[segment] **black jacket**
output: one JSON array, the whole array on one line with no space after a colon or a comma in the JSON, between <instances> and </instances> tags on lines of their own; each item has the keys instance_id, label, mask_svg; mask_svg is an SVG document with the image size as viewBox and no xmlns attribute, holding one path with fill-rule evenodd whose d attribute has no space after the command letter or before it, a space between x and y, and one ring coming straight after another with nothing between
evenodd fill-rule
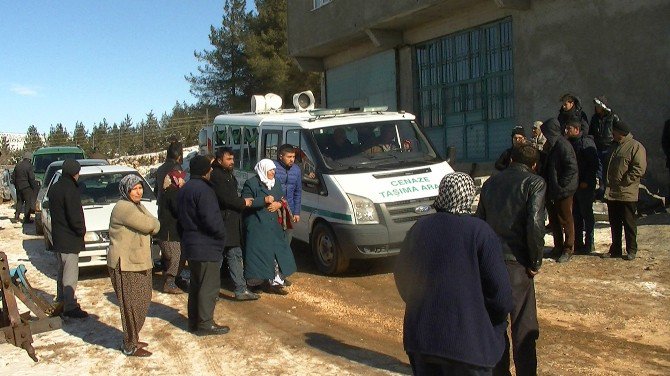
<instances>
[{"instance_id":1,"label":"black jacket","mask_svg":"<svg viewBox=\"0 0 670 376\"><path fill-rule=\"evenodd\" d=\"M182 167L179 162L173 159L167 158L163 164L159 166L155 173L156 179L154 183L154 194L159 200L163 190L163 183L166 176L170 171L177 170L181 171Z\"/></svg>"},{"instance_id":2,"label":"black jacket","mask_svg":"<svg viewBox=\"0 0 670 376\"><path fill-rule=\"evenodd\" d=\"M544 226L545 200L546 185L543 178L533 173L527 166L517 163L512 163L508 168L488 179L482 187L476 216L486 221L494 230L501 242L503 254L505 259L519 262L522 266L538 271L542 263L545 230Z\"/></svg>"},{"instance_id":3,"label":"black jacket","mask_svg":"<svg viewBox=\"0 0 670 376\"><path fill-rule=\"evenodd\" d=\"M578 183L587 183L589 189L595 189L596 179L597 174L600 169L600 163L596 146L591 136L580 134L579 137L568 139L572 145L576 155L578 166Z\"/></svg>"},{"instance_id":4,"label":"black jacket","mask_svg":"<svg viewBox=\"0 0 670 376\"><path fill-rule=\"evenodd\" d=\"M13 171L13 179L12 179L17 190L21 190L26 188L30 188L34 190L38 189L38 185L34 174L34 170L31 161L28 159L22 159L15 167Z\"/></svg>"},{"instance_id":5,"label":"black jacket","mask_svg":"<svg viewBox=\"0 0 670 376\"><path fill-rule=\"evenodd\" d=\"M245 200L238 195L238 182L234 175L229 171L225 169L215 160L212 166L211 181L214 187L222 217L225 223L226 231L226 247L234 247L241 246L243 238L242 234L241 215L246 206Z\"/></svg>"},{"instance_id":6,"label":"black jacket","mask_svg":"<svg viewBox=\"0 0 670 376\"><path fill-rule=\"evenodd\" d=\"M576 192L578 184L578 167L575 152L571 144L566 138L562 136L561 127L557 120L552 118L546 121L542 124L541 129L547 140L544 151L546 151L546 160L543 165L541 174L545 179L547 186L547 200L556 201L572 196Z\"/></svg>"},{"instance_id":7,"label":"black jacket","mask_svg":"<svg viewBox=\"0 0 670 376\"><path fill-rule=\"evenodd\" d=\"M593 136L595 144L599 152L600 151L607 151L613 141L612 128L614 122L619 120L619 118L614 112L610 112L603 117L600 117L597 113L592 116L590 123L588 134Z\"/></svg>"},{"instance_id":8,"label":"black jacket","mask_svg":"<svg viewBox=\"0 0 670 376\"><path fill-rule=\"evenodd\" d=\"M512 148L509 148L504 151L503 152L496 161L494 167L495 165L496 170L501 171L505 169L509 166L511 159Z\"/></svg>"},{"instance_id":9,"label":"black jacket","mask_svg":"<svg viewBox=\"0 0 670 376\"><path fill-rule=\"evenodd\" d=\"M162 192L159 202L159 213L158 217L160 224L160 229L155 238L159 240L180 242L180 238L179 233L177 228L179 208L178 207L178 201L177 196L180 189L170 186Z\"/></svg>"},{"instance_id":10,"label":"black jacket","mask_svg":"<svg viewBox=\"0 0 670 376\"><path fill-rule=\"evenodd\" d=\"M78 184L70 175L64 174L49 190L48 195L52 229L52 242L53 250L62 253L78 253L85 250L84 240L84 236L86 232L85 220L81 202L81 195L79 189Z\"/></svg>"},{"instance_id":11,"label":"black jacket","mask_svg":"<svg viewBox=\"0 0 670 376\"><path fill-rule=\"evenodd\" d=\"M589 134L589 125L588 118L585 112L584 112L579 98L572 96L575 98L574 105L572 109L568 111L564 111L562 107L559 109L559 113L557 119L561 127L562 134L565 134L565 129L568 123L572 120L580 122L581 126L581 132L585 134Z\"/></svg>"},{"instance_id":12,"label":"black jacket","mask_svg":"<svg viewBox=\"0 0 670 376\"><path fill-rule=\"evenodd\" d=\"M191 176L190 180L178 191L178 231L180 232L181 248L187 260L218 262L222 261L225 241L225 229L215 193L211 183L199 176Z\"/></svg>"}]
</instances>

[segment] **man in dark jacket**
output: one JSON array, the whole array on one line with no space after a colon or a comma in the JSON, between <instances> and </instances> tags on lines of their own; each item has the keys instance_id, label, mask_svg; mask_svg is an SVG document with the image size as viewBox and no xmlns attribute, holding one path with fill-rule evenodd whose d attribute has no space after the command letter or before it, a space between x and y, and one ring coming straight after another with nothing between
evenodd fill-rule
<instances>
[{"instance_id":1,"label":"man in dark jacket","mask_svg":"<svg viewBox=\"0 0 670 376\"><path fill-rule=\"evenodd\" d=\"M275 180L280 183L285 197L288 203L289 208L293 216L292 220L295 224L300 221L302 186L302 175L300 167L294 163L296 154L295 147L289 144L284 144L279 147L278 152L278 159L274 161L276 167L275 174ZM292 231L290 228L285 231L287 241L290 245L292 238Z\"/></svg>"},{"instance_id":2,"label":"man in dark jacket","mask_svg":"<svg viewBox=\"0 0 670 376\"><path fill-rule=\"evenodd\" d=\"M504 351L504 336L507 316L512 309L512 292L502 255L501 245L494 231L483 220L471 217L471 207L476 191L472 178L465 173L455 172L445 176L440 183L438 196L434 204L437 213L421 218L409 231L399 254L394 275L397 288L406 305L404 323L403 343L415 375L489 375ZM435 231L447 228L451 231Z\"/></svg>"},{"instance_id":3,"label":"man in dark jacket","mask_svg":"<svg viewBox=\"0 0 670 376\"><path fill-rule=\"evenodd\" d=\"M666 157L666 169L667 167L670 173L670 118L665 122L662 137L662 148ZM668 191L665 202L665 207L670 207L670 181L668 187Z\"/></svg>"},{"instance_id":4,"label":"man in dark jacket","mask_svg":"<svg viewBox=\"0 0 670 376\"><path fill-rule=\"evenodd\" d=\"M544 242L544 207L546 187L544 180L534 173L539 159L539 153L533 146L527 145L513 150L512 162L508 168L487 180L482 187L479 204L476 215L487 222L497 235L502 245L502 250L512 287L514 307L510 315L514 362L517 375L535 375L537 370L536 341L539 336L534 285L534 276L539 273L542 262ZM494 375L510 375L510 342L505 333L506 349L494 371Z\"/></svg>"},{"instance_id":5,"label":"man in dark jacket","mask_svg":"<svg viewBox=\"0 0 670 376\"><path fill-rule=\"evenodd\" d=\"M560 101L562 105L557 118L559 123L561 126L561 134L564 136L567 123L571 121L578 121L581 125L581 131L585 134L589 134L589 127L588 118L582 107L580 100L578 97L570 93L567 93L561 96Z\"/></svg>"},{"instance_id":6,"label":"man in dark jacket","mask_svg":"<svg viewBox=\"0 0 670 376\"><path fill-rule=\"evenodd\" d=\"M48 193L50 207L52 231L52 247L58 258L57 292L56 300L63 305L63 315L75 318L84 318L89 315L80 308L75 295L78 279L78 265L79 253L85 249L84 238L86 231L85 220L81 202L79 187L77 182L79 177L80 165L75 159L66 159L62 166L62 174L59 180L52 185Z\"/></svg>"},{"instance_id":7,"label":"man in dark jacket","mask_svg":"<svg viewBox=\"0 0 670 376\"><path fill-rule=\"evenodd\" d=\"M600 186L596 196L601 200L605 189L603 175L606 165L610 147L613 141L612 126L615 121L619 121L619 117L609 106L606 96L599 96L593 99L594 105L594 114L591 119L588 134L593 136L595 144L597 149L601 167L598 176L600 182Z\"/></svg>"},{"instance_id":8,"label":"man in dark jacket","mask_svg":"<svg viewBox=\"0 0 670 376\"><path fill-rule=\"evenodd\" d=\"M574 253L575 232L572 212L573 196L577 189L578 183L578 167L575 152L569 141L562 136L561 127L556 119L552 118L544 122L541 128L543 133L547 139L544 150L547 159L542 167L542 173L547 185L547 193L546 206L554 241L554 250L552 254L560 262L568 262Z\"/></svg>"},{"instance_id":9,"label":"man in dark jacket","mask_svg":"<svg viewBox=\"0 0 670 376\"><path fill-rule=\"evenodd\" d=\"M525 132L523 126L516 126L513 130L511 134L512 140L512 146L504 151L495 162L495 168L499 171L503 170L509 166L511 159L511 155L513 148L517 148L526 143L526 139Z\"/></svg>"},{"instance_id":10,"label":"man in dark jacket","mask_svg":"<svg viewBox=\"0 0 670 376\"><path fill-rule=\"evenodd\" d=\"M23 208L24 216L23 223L25 224L34 222L30 218L31 212L34 212L34 199L36 191L39 189L38 184L35 178L33 166L31 162L32 157L32 153L27 152L23 154L23 158L15 167L12 174L12 180L15 186L17 199L15 211L14 222L18 222L22 206Z\"/></svg>"},{"instance_id":11,"label":"man in dark jacket","mask_svg":"<svg viewBox=\"0 0 670 376\"><path fill-rule=\"evenodd\" d=\"M159 166L155 173L156 179L154 183L154 193L159 201L162 193L163 182L167 173L173 170L183 170L181 165L183 156L183 149L181 143L177 141L172 141L168 146L166 152L166 158L163 164Z\"/></svg>"},{"instance_id":12,"label":"man in dark jacket","mask_svg":"<svg viewBox=\"0 0 670 376\"><path fill-rule=\"evenodd\" d=\"M572 121L568 124L566 129L568 138L573 147L576 155L578 166L578 188L573 198L573 216L576 239L575 244L575 250L580 252L589 253L594 252L594 232L595 220L593 210L593 203L595 196L596 177L599 169L600 169L598 155L596 147L591 136L583 134L580 129L580 123Z\"/></svg>"},{"instance_id":13,"label":"man in dark jacket","mask_svg":"<svg viewBox=\"0 0 670 376\"><path fill-rule=\"evenodd\" d=\"M241 213L247 207L251 205L253 199L244 199L240 197L237 190L238 184L237 180L233 173L235 161L232 148L219 148L215 154L215 159L212 165L211 182L215 190L222 217L225 223L226 231L225 254L230 275L235 285L235 299L242 301L259 299L258 295L248 290L244 277L242 243Z\"/></svg>"},{"instance_id":14,"label":"man in dark jacket","mask_svg":"<svg viewBox=\"0 0 670 376\"><path fill-rule=\"evenodd\" d=\"M209 160L202 156L198 155L191 160L189 165L191 177L178 193L178 203L179 209L178 226L183 254L189 263L191 274L188 301L188 310L189 330L199 335L218 334L226 334L230 327L217 325L213 319L214 310L220 287L220 270L222 262L225 240L225 228L219 208L216 195L212 185L209 181L212 169Z\"/></svg>"}]
</instances>

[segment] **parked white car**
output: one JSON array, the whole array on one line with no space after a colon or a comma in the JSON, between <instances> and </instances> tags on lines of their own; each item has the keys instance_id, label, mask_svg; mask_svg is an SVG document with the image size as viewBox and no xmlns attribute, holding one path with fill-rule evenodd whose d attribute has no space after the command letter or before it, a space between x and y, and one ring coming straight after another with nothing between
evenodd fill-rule
<instances>
[{"instance_id":1,"label":"parked white car","mask_svg":"<svg viewBox=\"0 0 670 376\"><path fill-rule=\"evenodd\" d=\"M119 182L125 175L132 174L141 176L138 171L130 167L120 166L86 166L81 168L78 182L81 195L81 201L84 214L86 227L85 244L86 249L79 254L79 268L98 265L106 265L106 257L109 244L109 227L110 217L113 207L121 198L119 190ZM53 249L52 236L51 215L48 197L52 185L62 177L62 171L58 170L53 177L41 202L43 231L47 249ZM158 208L156 199L149 185L143 177L144 191L142 204L156 217Z\"/></svg>"}]
</instances>

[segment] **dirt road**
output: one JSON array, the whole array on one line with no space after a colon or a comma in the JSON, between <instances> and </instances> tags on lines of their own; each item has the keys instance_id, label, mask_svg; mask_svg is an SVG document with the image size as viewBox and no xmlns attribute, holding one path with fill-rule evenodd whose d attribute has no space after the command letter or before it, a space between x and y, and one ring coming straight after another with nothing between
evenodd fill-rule
<instances>
[{"instance_id":1,"label":"dirt road","mask_svg":"<svg viewBox=\"0 0 670 376\"><path fill-rule=\"evenodd\" d=\"M411 370L402 348L402 318L404 306L396 291L392 277L393 259L371 263L355 263L352 271L345 276L325 277L316 273L305 246L295 248L300 273L294 274L288 297L263 294L259 301L238 302L225 298L232 295L225 281L215 313L216 322L231 326L230 334L213 337L196 337L186 331L186 295L168 295L155 291L147 320L141 334L155 355L146 359L127 358L118 350L122 337L119 314L112 288L104 268L88 270L82 274L77 292L81 305L93 315L85 320L65 320L62 330L36 335L34 344L40 361L34 364L25 352L7 344L0 344L0 374L16 371L24 375L105 374L173 374L236 375L258 374L277 375L355 375L410 374ZM547 375L668 375L670 371L670 216L665 214L640 219L638 258L631 262L605 260L592 256L578 256L565 266L547 260L536 280L541 334L538 346L540 373ZM34 227L8 223L12 211L6 203L0 206L0 250L8 254L11 267L26 263L30 283L51 300L55 290L55 265L53 255L45 251L42 238L34 235ZM608 243L609 229L599 224L597 231L597 252L603 252Z\"/></svg>"}]
</instances>

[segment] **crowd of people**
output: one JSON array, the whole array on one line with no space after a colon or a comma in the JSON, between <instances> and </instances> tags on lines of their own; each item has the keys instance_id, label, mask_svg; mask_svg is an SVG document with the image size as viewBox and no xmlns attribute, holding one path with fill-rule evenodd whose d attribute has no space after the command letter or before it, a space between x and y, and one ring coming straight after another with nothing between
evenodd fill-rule
<instances>
[{"instance_id":1,"label":"crowd of people","mask_svg":"<svg viewBox=\"0 0 670 376\"><path fill-rule=\"evenodd\" d=\"M563 263L569 261L575 252L595 252L593 203L600 188L608 209L612 240L609 248L600 257L634 260L637 252L636 206L640 181L646 170L646 149L633 138L630 127L612 111L604 97L594 98L595 113L589 123L577 97L567 93L560 98L562 106L557 117L532 123L532 137L527 140L523 125L512 130L512 146L503 152L494 165L500 172L490 177L482 186L476 213L470 213L476 191L473 179L469 175L457 172L446 175L440 183L438 196L433 205L437 213L419 219L408 233L396 264L395 279L398 290L406 305L403 342L415 375L510 375L511 353L517 375L537 375L536 341L539 337L534 281L542 266L546 217L555 242L550 256ZM622 228L625 234L625 256L623 256ZM511 339L506 335L509 318ZM434 231L445 227L451 231Z\"/></svg>"}]
</instances>

